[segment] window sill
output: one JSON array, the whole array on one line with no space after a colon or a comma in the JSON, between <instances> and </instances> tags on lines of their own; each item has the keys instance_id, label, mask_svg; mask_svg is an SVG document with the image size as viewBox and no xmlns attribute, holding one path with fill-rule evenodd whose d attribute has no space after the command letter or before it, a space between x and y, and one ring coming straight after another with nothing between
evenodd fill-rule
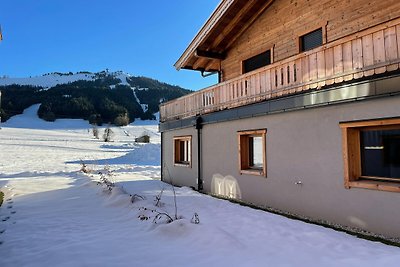
<instances>
[{"instance_id":1,"label":"window sill","mask_svg":"<svg viewBox=\"0 0 400 267\"><path fill-rule=\"evenodd\" d=\"M346 188L350 189L351 188L361 188L375 190L393 192L400 192L400 183L388 182L379 181L363 180L356 180L358 181L353 181L349 182Z\"/></svg>"},{"instance_id":2,"label":"window sill","mask_svg":"<svg viewBox=\"0 0 400 267\"><path fill-rule=\"evenodd\" d=\"M243 175L241 174L246 174L260 176L265 176L265 172L264 174L263 170L251 169L248 169L244 170L240 170L240 174Z\"/></svg>"}]
</instances>

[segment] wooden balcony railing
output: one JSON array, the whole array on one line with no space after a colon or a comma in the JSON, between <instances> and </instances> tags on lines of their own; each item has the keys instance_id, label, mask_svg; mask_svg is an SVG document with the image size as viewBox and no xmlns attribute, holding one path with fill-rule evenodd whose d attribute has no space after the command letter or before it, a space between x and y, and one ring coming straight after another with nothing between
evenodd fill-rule
<instances>
[{"instance_id":1,"label":"wooden balcony railing","mask_svg":"<svg viewBox=\"0 0 400 267\"><path fill-rule=\"evenodd\" d=\"M160 122L185 118L240 106L290 94L320 88L324 86L369 76L399 69L400 57L400 19L396 19L329 43L317 48L291 57L238 77L165 103L160 106Z\"/></svg>"}]
</instances>

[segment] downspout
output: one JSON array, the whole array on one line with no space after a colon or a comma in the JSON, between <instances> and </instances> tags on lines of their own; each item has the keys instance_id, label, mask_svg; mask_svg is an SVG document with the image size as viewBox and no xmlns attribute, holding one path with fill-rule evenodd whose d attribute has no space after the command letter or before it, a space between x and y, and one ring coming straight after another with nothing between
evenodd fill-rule
<instances>
[{"instance_id":1,"label":"downspout","mask_svg":"<svg viewBox=\"0 0 400 267\"><path fill-rule=\"evenodd\" d=\"M202 124L202 119L200 116L196 118L195 123L195 127L197 131L197 176L198 174L197 181L197 189L198 191L202 191L203 189L203 182L201 169L202 159L202 153L201 149L202 145L201 130L203 125Z\"/></svg>"},{"instance_id":2,"label":"downspout","mask_svg":"<svg viewBox=\"0 0 400 267\"><path fill-rule=\"evenodd\" d=\"M218 74L219 76L219 71L214 71L205 73L207 72L203 70L201 72L201 76L204 78L208 77L212 75Z\"/></svg>"},{"instance_id":3,"label":"downspout","mask_svg":"<svg viewBox=\"0 0 400 267\"><path fill-rule=\"evenodd\" d=\"M164 140L163 136L164 138L164 134L165 133L161 132L161 181L163 181L164 165L164 159L163 152Z\"/></svg>"}]
</instances>

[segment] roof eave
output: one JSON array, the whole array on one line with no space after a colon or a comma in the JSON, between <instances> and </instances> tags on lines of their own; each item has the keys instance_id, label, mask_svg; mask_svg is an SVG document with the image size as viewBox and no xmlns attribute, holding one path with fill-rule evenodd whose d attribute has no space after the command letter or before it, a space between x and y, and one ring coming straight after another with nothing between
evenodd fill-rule
<instances>
[{"instance_id":1,"label":"roof eave","mask_svg":"<svg viewBox=\"0 0 400 267\"><path fill-rule=\"evenodd\" d=\"M186 64L190 56L194 54L196 50L200 43L204 40L214 27L219 20L225 13L235 0L222 0L220 4L217 7L209 18L200 30L193 39L182 55L174 65L174 66L178 71L183 68Z\"/></svg>"}]
</instances>

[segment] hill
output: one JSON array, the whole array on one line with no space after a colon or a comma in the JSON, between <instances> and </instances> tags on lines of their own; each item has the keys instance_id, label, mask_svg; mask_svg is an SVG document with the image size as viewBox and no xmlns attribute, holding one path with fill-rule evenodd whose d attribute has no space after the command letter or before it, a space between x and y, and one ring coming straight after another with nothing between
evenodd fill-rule
<instances>
[{"instance_id":1,"label":"hill","mask_svg":"<svg viewBox=\"0 0 400 267\"><path fill-rule=\"evenodd\" d=\"M158 81L147 77L133 76L120 71L114 72L103 71L96 73L85 72L71 73L51 73L36 77L22 78L0 78L0 89L2 93L0 111L2 122L15 115L21 114L23 110L34 104L41 104L38 111L39 117L50 122L60 118L85 119L92 123L112 123L123 126L137 118L144 120L152 120L156 119L154 114L158 112L160 103L174 99L191 92L190 90Z\"/></svg>"}]
</instances>

